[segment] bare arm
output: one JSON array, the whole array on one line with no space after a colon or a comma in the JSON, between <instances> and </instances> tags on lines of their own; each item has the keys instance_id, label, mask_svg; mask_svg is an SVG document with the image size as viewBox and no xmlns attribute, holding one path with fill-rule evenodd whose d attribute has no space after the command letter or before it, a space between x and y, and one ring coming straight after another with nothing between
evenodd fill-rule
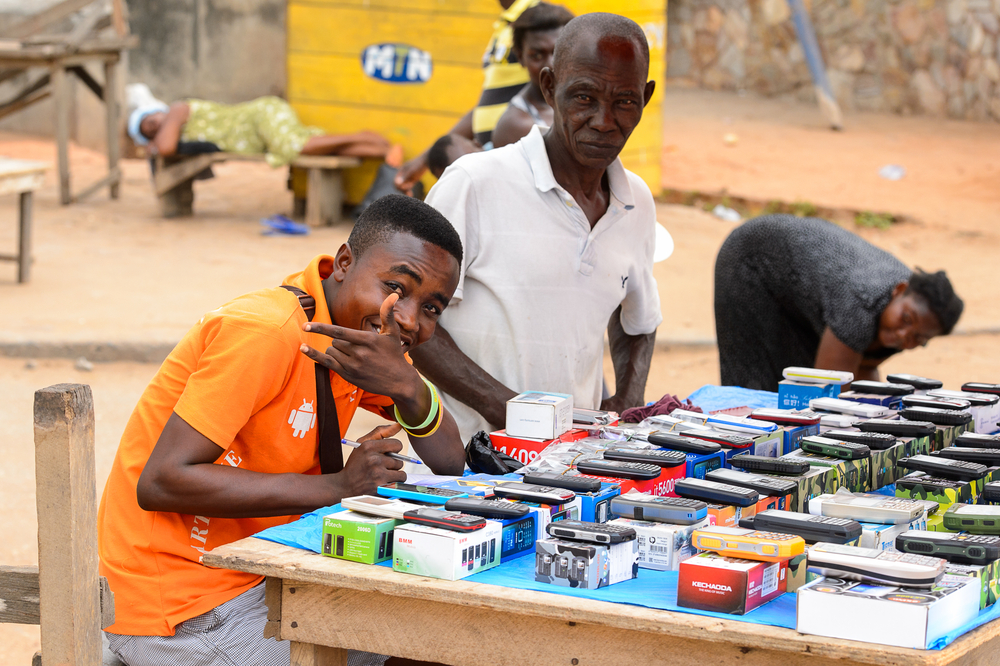
<instances>
[{"instance_id":1,"label":"bare arm","mask_svg":"<svg viewBox=\"0 0 1000 666\"><path fill-rule=\"evenodd\" d=\"M189 119L190 107L186 102L175 102L170 107L164 120L151 143L159 155L170 156L176 154L184 123Z\"/></svg>"},{"instance_id":2,"label":"bare arm","mask_svg":"<svg viewBox=\"0 0 1000 666\"><path fill-rule=\"evenodd\" d=\"M612 314L608 327L609 345L615 373L616 394L602 402L601 408L619 413L630 407L643 405L645 389L655 344L655 333L631 336L625 332L621 323L621 305Z\"/></svg>"},{"instance_id":3,"label":"bare arm","mask_svg":"<svg viewBox=\"0 0 1000 666\"><path fill-rule=\"evenodd\" d=\"M528 134L534 125L532 118L526 113L510 105L505 111L499 120L492 134L492 140L495 148L516 142Z\"/></svg>"},{"instance_id":4,"label":"bare arm","mask_svg":"<svg viewBox=\"0 0 1000 666\"><path fill-rule=\"evenodd\" d=\"M814 367L821 369L835 370L852 372L860 379L860 371L862 364L862 354L853 350L837 338L831 329L827 327L822 334L815 360Z\"/></svg>"},{"instance_id":5,"label":"bare arm","mask_svg":"<svg viewBox=\"0 0 1000 666\"><path fill-rule=\"evenodd\" d=\"M419 155L404 163L396 175L394 181L397 189L408 193L427 170L428 148ZM472 127L472 110L470 110L458 121L448 133L463 136L470 139L475 139Z\"/></svg>"},{"instance_id":6,"label":"bare arm","mask_svg":"<svg viewBox=\"0 0 1000 666\"><path fill-rule=\"evenodd\" d=\"M476 364L461 351L448 332L439 323L432 338L410 353L415 367L442 390L475 410L495 428L502 428L506 419L506 401L518 394L505 386Z\"/></svg>"}]
</instances>

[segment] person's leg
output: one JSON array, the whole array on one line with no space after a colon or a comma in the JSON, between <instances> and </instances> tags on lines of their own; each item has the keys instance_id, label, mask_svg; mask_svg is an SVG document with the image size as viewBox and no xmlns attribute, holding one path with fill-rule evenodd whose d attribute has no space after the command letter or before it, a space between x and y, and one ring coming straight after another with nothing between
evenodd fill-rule
<instances>
[{"instance_id":1,"label":"person's leg","mask_svg":"<svg viewBox=\"0 0 1000 666\"><path fill-rule=\"evenodd\" d=\"M311 137L305 143L300 151L301 155L338 155L368 158L384 158L389 151L391 146L387 140L378 133L364 131L350 134L325 134Z\"/></svg>"}]
</instances>

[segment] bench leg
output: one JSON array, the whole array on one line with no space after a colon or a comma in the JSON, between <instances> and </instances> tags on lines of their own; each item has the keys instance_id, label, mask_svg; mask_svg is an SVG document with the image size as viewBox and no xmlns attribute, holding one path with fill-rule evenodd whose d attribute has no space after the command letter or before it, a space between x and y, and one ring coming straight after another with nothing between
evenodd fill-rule
<instances>
[{"instance_id":1,"label":"bench leg","mask_svg":"<svg viewBox=\"0 0 1000 666\"><path fill-rule=\"evenodd\" d=\"M105 92L104 99L106 111L107 152L109 173L114 174L118 165L119 153L119 121L118 84L119 63L117 60L104 62L105 80ZM109 185L110 199L119 199L119 181L116 177Z\"/></svg>"},{"instance_id":2,"label":"bench leg","mask_svg":"<svg viewBox=\"0 0 1000 666\"><path fill-rule=\"evenodd\" d=\"M53 90L56 121L56 132L60 201L62 205L71 204L70 173L68 149L69 137L69 115L70 95L69 84L64 66L58 62L52 66L50 73L51 85Z\"/></svg>"},{"instance_id":3,"label":"bench leg","mask_svg":"<svg viewBox=\"0 0 1000 666\"><path fill-rule=\"evenodd\" d=\"M306 208L306 223L311 226L330 226L341 220L344 198L342 176L340 169L333 169L311 168L308 175L308 188Z\"/></svg>"},{"instance_id":4,"label":"bench leg","mask_svg":"<svg viewBox=\"0 0 1000 666\"><path fill-rule=\"evenodd\" d=\"M29 282L32 259L31 255L32 211L32 192L20 192L19 213L19 240L18 263L18 283L25 283Z\"/></svg>"},{"instance_id":5,"label":"bench leg","mask_svg":"<svg viewBox=\"0 0 1000 666\"><path fill-rule=\"evenodd\" d=\"M292 641L290 646L291 650L291 666L347 666L347 649L329 647Z\"/></svg>"},{"instance_id":6,"label":"bench leg","mask_svg":"<svg viewBox=\"0 0 1000 666\"><path fill-rule=\"evenodd\" d=\"M162 216L165 218L173 218L193 215L193 202L194 198L193 185L193 181L189 180L178 185L159 197Z\"/></svg>"}]
</instances>

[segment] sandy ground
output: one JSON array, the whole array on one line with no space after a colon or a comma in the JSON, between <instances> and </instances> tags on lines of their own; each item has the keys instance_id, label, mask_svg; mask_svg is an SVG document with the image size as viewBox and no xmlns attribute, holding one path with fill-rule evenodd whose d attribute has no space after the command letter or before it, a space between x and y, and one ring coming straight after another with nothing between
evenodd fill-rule
<instances>
[{"instance_id":1,"label":"sandy ground","mask_svg":"<svg viewBox=\"0 0 1000 666\"><path fill-rule=\"evenodd\" d=\"M759 200L809 201L818 205L899 212L918 220L883 231L854 229L868 240L925 269L946 268L968 307L955 335L887 361L885 369L939 377L952 387L966 381L1000 381L998 342L1000 285L994 270L1000 244L995 224L1000 208L1000 155L988 146L1000 145L1000 126L860 114L848 117L846 132L829 132L812 106L684 90L666 91L664 185L673 189L731 193ZM197 184L196 217L185 220L160 220L144 161L125 161L122 199L110 203L103 194L68 208L58 206L52 174L36 197L33 280L27 285L16 285L14 265L0 263L0 346L33 341L54 349L65 343L106 342L169 346L203 313L237 295L276 283L320 252L334 252L347 237L348 227L322 228L305 237L261 237L259 218L291 209L284 173L258 164L227 164L217 167L218 179ZM37 559L32 438L32 394L39 388L59 382L85 382L93 388L96 414L98 488L102 488L128 415L157 365L138 363L98 363L90 373L74 369L72 359L40 359L31 369L24 358L0 358L0 506L3 510L0 563L31 564ZM647 390L648 400L670 393L682 396L718 379L712 308L712 275L715 253L733 225L696 208L659 204L658 217L676 238L675 256L656 267L664 315ZM38 627L0 625L0 664L26 664L38 646ZM55 162L52 143L20 136L0 135L0 154ZM84 150L72 150L75 189L100 176L101 156ZM0 254L14 247L15 200L0 196ZM889 182L877 177L879 166L899 162L909 171L903 181ZM351 436L367 431L378 419L366 415L351 426ZM730 131L740 137L735 147L726 147L721 137Z\"/></svg>"}]
</instances>

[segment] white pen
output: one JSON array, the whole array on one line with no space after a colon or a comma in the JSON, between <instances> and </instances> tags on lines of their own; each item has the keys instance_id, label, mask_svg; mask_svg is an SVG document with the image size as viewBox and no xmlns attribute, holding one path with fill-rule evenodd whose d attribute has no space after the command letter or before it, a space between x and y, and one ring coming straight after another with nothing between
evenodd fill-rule
<instances>
[{"instance_id":1,"label":"white pen","mask_svg":"<svg viewBox=\"0 0 1000 666\"><path fill-rule=\"evenodd\" d=\"M396 453L388 452L383 454L391 458L405 462L423 465L424 463L418 459L405 456ZM347 439L342 439L342 444L356 449L361 446L361 443Z\"/></svg>"}]
</instances>

